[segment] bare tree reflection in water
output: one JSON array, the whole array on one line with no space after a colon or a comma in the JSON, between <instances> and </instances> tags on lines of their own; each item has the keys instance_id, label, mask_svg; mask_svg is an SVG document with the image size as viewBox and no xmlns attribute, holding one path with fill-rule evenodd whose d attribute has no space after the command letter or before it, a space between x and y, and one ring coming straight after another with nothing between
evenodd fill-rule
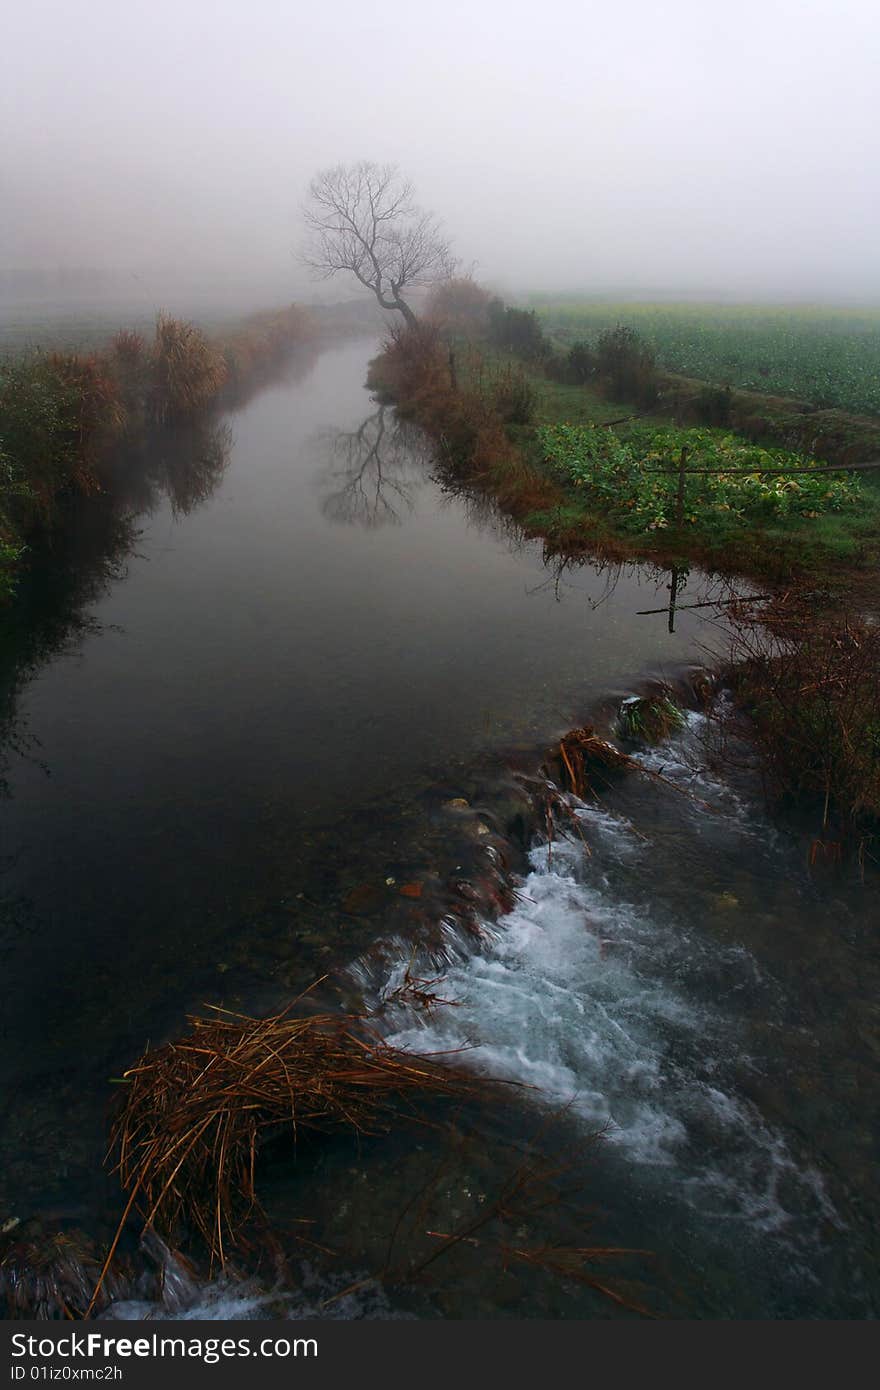
<instances>
[{"instance_id":1,"label":"bare tree reflection in water","mask_svg":"<svg viewBox=\"0 0 880 1390\"><path fill-rule=\"evenodd\" d=\"M399 525L414 509L416 491L426 480L432 459L432 450L429 440L419 428L399 419L391 408L381 405L354 431L329 431L320 436L327 460L320 474L322 484L328 487L321 504L322 514L332 522L375 529L385 525Z\"/></svg>"}]
</instances>

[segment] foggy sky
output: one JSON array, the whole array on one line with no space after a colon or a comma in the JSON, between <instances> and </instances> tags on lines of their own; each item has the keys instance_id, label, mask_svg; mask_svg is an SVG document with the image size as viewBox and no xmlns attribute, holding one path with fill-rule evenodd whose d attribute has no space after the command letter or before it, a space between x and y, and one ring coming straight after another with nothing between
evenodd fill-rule
<instances>
[{"instance_id":1,"label":"foggy sky","mask_svg":"<svg viewBox=\"0 0 880 1390\"><path fill-rule=\"evenodd\" d=\"M420 203L441 215L458 253L480 278L508 290L633 288L880 299L878 252L880 7L875 0L677 0L475 1L470 4L285 0L34 0L7 10L0 47L0 267L77 265L111 267L154 288L183 280L276 286L282 299L314 289L294 254L302 239L300 209L310 176L324 165L365 159L396 162L415 180Z\"/></svg>"}]
</instances>

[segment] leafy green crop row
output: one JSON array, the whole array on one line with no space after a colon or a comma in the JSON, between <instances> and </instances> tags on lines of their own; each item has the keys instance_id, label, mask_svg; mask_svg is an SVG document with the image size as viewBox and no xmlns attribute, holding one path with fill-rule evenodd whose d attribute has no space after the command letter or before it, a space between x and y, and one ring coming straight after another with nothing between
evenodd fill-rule
<instances>
[{"instance_id":1,"label":"leafy green crop row","mask_svg":"<svg viewBox=\"0 0 880 1390\"><path fill-rule=\"evenodd\" d=\"M620 303L597 301L546 301L535 304L545 327L566 340L595 339L600 332L621 323L633 328L654 348L659 363L667 370L723 385L802 398L821 408L838 407L852 412L880 414L880 311L758 306Z\"/></svg>"},{"instance_id":2,"label":"leafy green crop row","mask_svg":"<svg viewBox=\"0 0 880 1390\"><path fill-rule=\"evenodd\" d=\"M585 492L619 529L631 533L653 532L674 524L676 518L678 479L677 463L683 446L688 448L687 468L750 469L820 466L813 461L780 449L766 449L719 430L638 427L622 438L604 427L559 424L539 427L537 434L545 458L561 475ZM792 474L783 477L721 471L703 475L685 475L684 523L700 530L713 530L734 522L761 523L816 517L826 512L855 508L860 498L860 483L850 475Z\"/></svg>"}]
</instances>

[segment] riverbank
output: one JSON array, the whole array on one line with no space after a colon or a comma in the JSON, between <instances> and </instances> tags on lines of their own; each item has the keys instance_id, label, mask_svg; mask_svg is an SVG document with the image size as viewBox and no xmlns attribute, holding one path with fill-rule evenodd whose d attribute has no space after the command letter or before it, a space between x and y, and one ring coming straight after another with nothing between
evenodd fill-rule
<instances>
[{"instance_id":1,"label":"riverbank","mask_svg":"<svg viewBox=\"0 0 880 1390\"><path fill-rule=\"evenodd\" d=\"M371 365L370 384L433 434L456 477L490 493L529 533L544 539L550 551L559 555L597 553L619 558L645 558L672 568L696 565L763 581L844 587L850 575L872 571L880 554L880 487L872 473L822 472L827 460L759 444L728 426L674 424L681 414L680 394L664 392L664 378L651 375L645 404L621 403L587 382L568 384L550 379L532 347L524 359L474 341L449 345L438 327L427 323L418 344L400 334ZM879 448L880 428L870 427Z\"/></svg>"},{"instance_id":2,"label":"riverbank","mask_svg":"<svg viewBox=\"0 0 880 1390\"><path fill-rule=\"evenodd\" d=\"M118 458L170 427L203 428L211 412L241 404L295 352L317 344L321 330L314 316L294 304L281 311L254 315L220 336L209 336L193 324L160 313L152 342L137 331L120 329L108 344L89 350L36 350L0 359L0 600L11 595L34 538L64 526L66 499L112 493L118 488Z\"/></svg>"}]
</instances>

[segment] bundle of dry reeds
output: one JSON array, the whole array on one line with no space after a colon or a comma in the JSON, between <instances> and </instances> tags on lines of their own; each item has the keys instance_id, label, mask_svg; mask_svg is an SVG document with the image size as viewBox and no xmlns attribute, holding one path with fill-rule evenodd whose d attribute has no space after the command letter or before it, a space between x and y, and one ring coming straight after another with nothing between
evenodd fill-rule
<instances>
[{"instance_id":1,"label":"bundle of dry reeds","mask_svg":"<svg viewBox=\"0 0 880 1390\"><path fill-rule=\"evenodd\" d=\"M223 1262L242 1220L255 1205L255 1161L260 1141L286 1132L295 1137L300 1127L319 1130L346 1129L359 1134L386 1130L401 1101L431 1094L463 1098L485 1088L485 1084L438 1061L390 1049L357 1015L291 1016L288 1012L262 1019L230 1014L218 1009L208 1017L191 1018L192 1030L185 1038L147 1053L126 1073L127 1095L112 1131L111 1148L122 1184L130 1193L126 1216L136 1204L146 1224L170 1235L181 1219L201 1233L215 1259Z\"/></svg>"},{"instance_id":2,"label":"bundle of dry reeds","mask_svg":"<svg viewBox=\"0 0 880 1390\"><path fill-rule=\"evenodd\" d=\"M597 797L597 780L607 787L609 779L600 774L613 771L634 772L675 792L709 812L715 808L695 795L688 787L680 785L599 736L591 726L570 730L552 751L549 761L551 770L555 762L559 784L564 792L570 792L580 799L590 796ZM545 814L549 817L552 811L562 809L552 797L553 806L545 805Z\"/></svg>"},{"instance_id":3,"label":"bundle of dry reeds","mask_svg":"<svg viewBox=\"0 0 880 1390\"><path fill-rule=\"evenodd\" d=\"M580 798L590 789L588 773L589 766L610 770L643 771L641 765L627 754L596 734L592 727L571 729L558 744L558 753L561 767L564 771L563 785Z\"/></svg>"},{"instance_id":4,"label":"bundle of dry reeds","mask_svg":"<svg viewBox=\"0 0 880 1390\"><path fill-rule=\"evenodd\" d=\"M206 407L220 391L227 378L227 368L221 352L209 341L195 325L160 313L157 320L153 357L155 381L153 407L158 420L191 416Z\"/></svg>"}]
</instances>

